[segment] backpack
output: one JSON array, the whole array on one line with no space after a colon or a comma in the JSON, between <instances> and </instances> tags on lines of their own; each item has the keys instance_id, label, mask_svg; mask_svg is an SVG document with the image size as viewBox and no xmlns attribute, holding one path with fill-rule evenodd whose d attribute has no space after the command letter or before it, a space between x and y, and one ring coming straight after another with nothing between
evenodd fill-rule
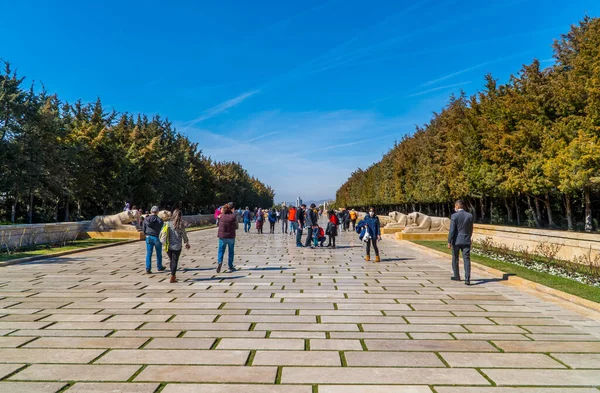
<instances>
[{"instance_id":1,"label":"backpack","mask_svg":"<svg viewBox=\"0 0 600 393\"><path fill-rule=\"evenodd\" d=\"M167 223L165 223L161 229L159 236L159 241L163 244L165 252L166 251L168 251L169 247L169 227Z\"/></svg>"}]
</instances>

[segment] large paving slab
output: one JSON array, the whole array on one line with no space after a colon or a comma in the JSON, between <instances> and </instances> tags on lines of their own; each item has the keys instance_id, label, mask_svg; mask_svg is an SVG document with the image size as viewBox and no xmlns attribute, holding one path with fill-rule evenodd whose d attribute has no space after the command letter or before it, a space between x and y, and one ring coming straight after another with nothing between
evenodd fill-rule
<instances>
[{"instance_id":1,"label":"large paving slab","mask_svg":"<svg viewBox=\"0 0 600 393\"><path fill-rule=\"evenodd\" d=\"M231 393L435 393L591 393L600 391L600 315L589 312L579 313L571 307L537 297L487 276L475 276L473 287L450 281L449 261L388 237L381 242L382 263L364 262L362 246L353 232L342 233L336 249L296 249L294 237L284 234L238 233L236 255L237 272L216 274L216 230L190 232L192 249L183 252L177 284L168 283L169 271L147 275L144 270L145 244L137 243L1 268L0 297L0 393L109 393Z\"/></svg>"}]
</instances>

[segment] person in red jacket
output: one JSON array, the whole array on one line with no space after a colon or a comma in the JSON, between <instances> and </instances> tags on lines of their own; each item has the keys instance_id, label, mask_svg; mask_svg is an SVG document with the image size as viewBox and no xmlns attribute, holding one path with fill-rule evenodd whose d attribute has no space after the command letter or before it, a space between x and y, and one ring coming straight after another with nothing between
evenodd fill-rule
<instances>
[{"instance_id":1,"label":"person in red jacket","mask_svg":"<svg viewBox=\"0 0 600 393\"><path fill-rule=\"evenodd\" d=\"M329 222L327 226L326 234L329 235L329 241L327 247L329 247L336 248L335 237L336 239L338 225L340 224L339 220L337 216L333 210L328 211Z\"/></svg>"},{"instance_id":2,"label":"person in red jacket","mask_svg":"<svg viewBox=\"0 0 600 393\"><path fill-rule=\"evenodd\" d=\"M296 215L297 211L295 206L292 205L289 210L288 213L288 218L290 229L290 235L295 235L298 228L298 223L296 219Z\"/></svg>"},{"instance_id":3,"label":"person in red jacket","mask_svg":"<svg viewBox=\"0 0 600 393\"><path fill-rule=\"evenodd\" d=\"M232 208L228 205L224 205L222 208L218 226L218 236L219 240L217 264L217 273L220 273L224 257L226 247L228 247L228 266L229 268L227 272L234 272L237 270L233 264L234 258L234 252L236 232L238 224L237 221L237 215L233 213Z\"/></svg>"}]
</instances>

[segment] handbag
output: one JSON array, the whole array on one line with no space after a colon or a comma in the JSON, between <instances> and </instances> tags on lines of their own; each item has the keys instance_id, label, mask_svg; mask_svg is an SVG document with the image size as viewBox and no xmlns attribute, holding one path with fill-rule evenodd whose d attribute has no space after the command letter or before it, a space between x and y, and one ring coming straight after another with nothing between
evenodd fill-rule
<instances>
[{"instance_id":1,"label":"handbag","mask_svg":"<svg viewBox=\"0 0 600 393\"><path fill-rule=\"evenodd\" d=\"M159 241L163 244L165 252L166 251L168 251L169 247L169 227L167 223L165 223L161 229L159 236Z\"/></svg>"}]
</instances>

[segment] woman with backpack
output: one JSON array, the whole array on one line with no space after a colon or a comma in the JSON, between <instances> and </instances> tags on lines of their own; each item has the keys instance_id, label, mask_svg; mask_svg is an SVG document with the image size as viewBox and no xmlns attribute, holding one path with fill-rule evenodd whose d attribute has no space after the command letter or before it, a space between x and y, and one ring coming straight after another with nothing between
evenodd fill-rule
<instances>
[{"instance_id":1,"label":"woman with backpack","mask_svg":"<svg viewBox=\"0 0 600 393\"><path fill-rule=\"evenodd\" d=\"M370 250L371 244L376 253L375 262L380 262L379 250L376 242L381 240L380 222L378 217L375 213L373 206L369 210L369 214L365 217L364 222L367 231L370 236L366 242L366 253L365 260L370 262Z\"/></svg>"},{"instance_id":2,"label":"woman with backpack","mask_svg":"<svg viewBox=\"0 0 600 393\"><path fill-rule=\"evenodd\" d=\"M336 247L335 238L337 237L337 233L339 222L338 218L334 211L330 210L328 213L328 217L329 221L326 229L326 233L329 237L329 241L327 247L337 248Z\"/></svg>"},{"instance_id":3,"label":"woman with backpack","mask_svg":"<svg viewBox=\"0 0 600 393\"><path fill-rule=\"evenodd\" d=\"M268 219L270 224L270 233L273 234L275 233L275 225L278 219L276 209L274 208L272 208L268 215Z\"/></svg>"},{"instance_id":4,"label":"woman with backpack","mask_svg":"<svg viewBox=\"0 0 600 393\"><path fill-rule=\"evenodd\" d=\"M183 242L187 251L190 249L189 239L188 238L185 227L182 220L182 214L179 209L175 209L172 213L172 219L165 224L168 226L167 254L170 261L170 270L171 274L170 279L170 283L177 283L176 274L178 263L182 250Z\"/></svg>"},{"instance_id":5,"label":"woman with backpack","mask_svg":"<svg viewBox=\"0 0 600 393\"><path fill-rule=\"evenodd\" d=\"M259 208L256 215L256 225L257 233L262 235L263 231L264 217L263 212L261 208Z\"/></svg>"}]
</instances>

